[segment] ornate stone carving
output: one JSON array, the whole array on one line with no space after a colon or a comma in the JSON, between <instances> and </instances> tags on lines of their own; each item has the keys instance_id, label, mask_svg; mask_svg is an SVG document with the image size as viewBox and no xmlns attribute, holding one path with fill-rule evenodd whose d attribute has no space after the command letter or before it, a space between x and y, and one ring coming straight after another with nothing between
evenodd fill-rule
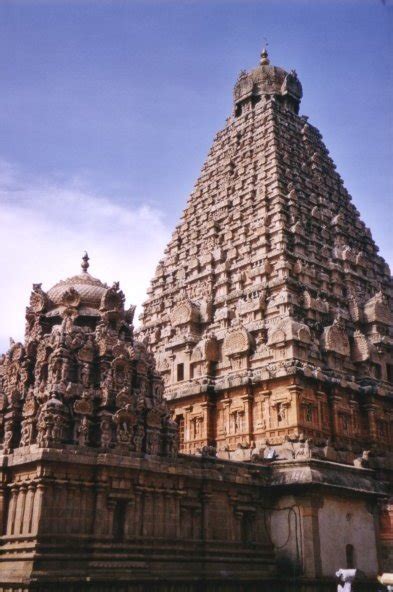
<instances>
[{"instance_id":1,"label":"ornate stone carving","mask_svg":"<svg viewBox=\"0 0 393 592\"><path fill-rule=\"evenodd\" d=\"M199 308L190 300L185 300L179 304L175 307L171 314L171 324L175 327L180 325L184 325L188 323L195 323L199 321Z\"/></svg>"},{"instance_id":2,"label":"ornate stone carving","mask_svg":"<svg viewBox=\"0 0 393 592\"><path fill-rule=\"evenodd\" d=\"M135 450L139 453L148 452L147 443L154 454L168 454L172 456L176 453L176 435L163 398L163 384L156 370L153 358L144 345L133 339L132 314L124 309L124 296L116 283L110 289L87 273L87 260L85 255L82 274L59 283L45 295L40 285L35 285L27 315L35 318L26 336L26 349L21 343L14 343L0 364L0 392L4 392L0 414L0 423L6 423L0 441L4 452L10 452L14 448L36 444L41 447L56 447L70 445L88 447L117 448L120 455ZM147 426L155 431L147 440L144 435ZM40 333L34 329L39 324Z\"/></svg>"},{"instance_id":3,"label":"ornate stone carving","mask_svg":"<svg viewBox=\"0 0 393 592\"><path fill-rule=\"evenodd\" d=\"M251 347L251 337L247 330L243 327L239 326L234 328L227 333L224 339L223 344L223 355L229 356L241 354L245 354L249 352Z\"/></svg>"},{"instance_id":4,"label":"ornate stone carving","mask_svg":"<svg viewBox=\"0 0 393 592\"><path fill-rule=\"evenodd\" d=\"M39 313L44 311L47 305L48 301L47 295L43 292L42 287L41 289L42 284L33 284L33 290L30 297L30 304L31 310L35 313Z\"/></svg>"},{"instance_id":5,"label":"ornate stone carving","mask_svg":"<svg viewBox=\"0 0 393 592\"><path fill-rule=\"evenodd\" d=\"M81 299L79 292L73 287L71 286L66 290L62 293L61 300L61 304L66 307L69 308L76 308L79 306Z\"/></svg>"},{"instance_id":6,"label":"ornate stone carving","mask_svg":"<svg viewBox=\"0 0 393 592\"><path fill-rule=\"evenodd\" d=\"M273 327L269 333L268 345L273 346L279 346L294 340L302 342L306 344L310 343L311 339L311 335L309 327L305 324L299 323L290 318L286 319L279 323L277 327Z\"/></svg>"},{"instance_id":7,"label":"ornate stone carving","mask_svg":"<svg viewBox=\"0 0 393 592\"><path fill-rule=\"evenodd\" d=\"M375 296L366 302L364 309L364 313L365 317L368 322L379 322L386 325L391 325L392 321L392 315L389 309L386 297L379 291Z\"/></svg>"},{"instance_id":8,"label":"ornate stone carving","mask_svg":"<svg viewBox=\"0 0 393 592\"><path fill-rule=\"evenodd\" d=\"M347 334L345 330L345 326L344 322L341 318L335 320L332 325L325 328L324 330L323 339L324 349L327 351L331 351L339 354L343 356L349 356L350 352L350 347L349 340Z\"/></svg>"},{"instance_id":9,"label":"ornate stone carving","mask_svg":"<svg viewBox=\"0 0 393 592\"><path fill-rule=\"evenodd\" d=\"M362 331L356 330L353 337L353 344L352 357L355 362L362 362L367 360L370 356L371 348L369 343L365 335L360 332Z\"/></svg>"}]
</instances>

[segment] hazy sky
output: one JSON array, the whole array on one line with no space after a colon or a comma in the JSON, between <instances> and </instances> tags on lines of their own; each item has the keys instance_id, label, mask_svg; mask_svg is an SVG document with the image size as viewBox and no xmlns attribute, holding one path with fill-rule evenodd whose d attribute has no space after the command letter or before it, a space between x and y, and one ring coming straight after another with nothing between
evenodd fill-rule
<instances>
[{"instance_id":1,"label":"hazy sky","mask_svg":"<svg viewBox=\"0 0 393 592\"><path fill-rule=\"evenodd\" d=\"M81 255L86 248L91 256L91 273L109 283L119 279L129 302L141 304L156 265L196 179L213 138L232 110L232 89L240 69L255 67L266 36L272 63L297 71L305 92L300 110L319 128L358 209L388 262L393 263L392 229L393 83L393 0L139 0L1 0L0 9L0 249L2 289L0 293L0 351L7 349L8 337L23 338L24 314L32 283L42 281L44 290L60 279L78 272Z\"/></svg>"}]
</instances>

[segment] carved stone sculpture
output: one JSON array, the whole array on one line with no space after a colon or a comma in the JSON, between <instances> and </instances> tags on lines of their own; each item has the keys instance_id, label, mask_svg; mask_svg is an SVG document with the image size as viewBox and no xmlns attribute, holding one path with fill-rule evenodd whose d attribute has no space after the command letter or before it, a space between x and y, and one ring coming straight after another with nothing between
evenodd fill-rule
<instances>
[{"instance_id":1,"label":"carved stone sculpture","mask_svg":"<svg viewBox=\"0 0 393 592\"><path fill-rule=\"evenodd\" d=\"M134 450L138 453L163 454L173 456L177 454L176 435L177 425L171 421L164 401L162 380L156 370L154 360L143 344L134 339L132 322L133 312L124 310L124 296L117 283L110 288L88 273L88 256L84 255L81 274L60 282L45 293L39 283L34 285L27 314L26 344L14 343L1 362L0 391L3 395L0 416L4 428L0 443L6 454L19 447L35 445L46 448L69 445L107 449L114 448L121 454L127 454ZM154 430L145 438L146 426L153 426Z\"/></svg>"}]
</instances>

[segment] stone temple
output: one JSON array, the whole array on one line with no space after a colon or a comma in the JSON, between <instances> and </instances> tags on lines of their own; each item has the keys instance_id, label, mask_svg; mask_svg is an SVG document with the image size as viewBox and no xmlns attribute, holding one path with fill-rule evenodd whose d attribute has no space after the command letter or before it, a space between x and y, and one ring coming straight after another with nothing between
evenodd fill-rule
<instances>
[{"instance_id":1,"label":"stone temple","mask_svg":"<svg viewBox=\"0 0 393 592\"><path fill-rule=\"evenodd\" d=\"M376 574L393 569L393 423L392 284L389 270L355 208L317 129L299 111L303 88L296 74L271 65L266 51L262 52L260 65L250 72L241 72L234 89L234 113L216 137L198 181L152 281L136 336L133 327L134 306L127 310L118 283L110 287L90 275L87 254L82 260L82 272L44 291L40 284L34 285L26 315L25 343L13 343L0 362L0 592L15 591L205 592L326 592L335 590L334 573L341 568L359 568L364 574L358 590L377 591Z\"/></svg>"}]
</instances>

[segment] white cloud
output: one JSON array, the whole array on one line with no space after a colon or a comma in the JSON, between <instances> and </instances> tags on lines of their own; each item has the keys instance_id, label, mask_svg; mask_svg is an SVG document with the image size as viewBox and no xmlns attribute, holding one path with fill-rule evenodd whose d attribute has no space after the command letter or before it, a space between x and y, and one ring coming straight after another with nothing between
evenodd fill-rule
<instances>
[{"instance_id":1,"label":"white cloud","mask_svg":"<svg viewBox=\"0 0 393 592\"><path fill-rule=\"evenodd\" d=\"M7 349L9 336L19 341L23 338L25 308L28 303L32 283L42 282L45 291L60 279L79 273L81 256L86 249L91 257L89 272L109 284L119 280L128 302L138 305L137 314L141 312L140 305L146 297L146 291L170 233L163 223L161 213L147 205L136 207L118 204L110 199L84 187L82 182L75 179L62 183L49 179L26 178L16 167L0 161L0 253L1 273L0 308L0 353Z\"/></svg>"}]
</instances>

